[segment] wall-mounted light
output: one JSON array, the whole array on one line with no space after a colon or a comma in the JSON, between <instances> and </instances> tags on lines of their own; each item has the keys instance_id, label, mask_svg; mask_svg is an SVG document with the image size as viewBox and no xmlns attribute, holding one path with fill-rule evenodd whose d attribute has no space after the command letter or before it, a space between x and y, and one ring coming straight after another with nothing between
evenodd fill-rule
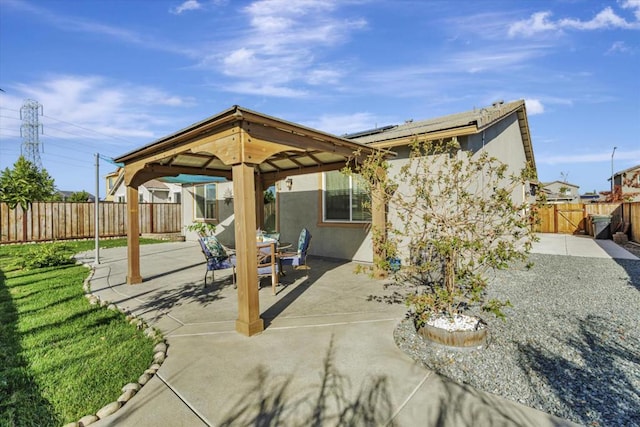
<instances>
[{"instance_id":1,"label":"wall-mounted light","mask_svg":"<svg viewBox=\"0 0 640 427\"><path fill-rule=\"evenodd\" d=\"M286 186L289 191L291 190L293 185L293 181L292 178L288 177L285 181Z\"/></svg>"}]
</instances>

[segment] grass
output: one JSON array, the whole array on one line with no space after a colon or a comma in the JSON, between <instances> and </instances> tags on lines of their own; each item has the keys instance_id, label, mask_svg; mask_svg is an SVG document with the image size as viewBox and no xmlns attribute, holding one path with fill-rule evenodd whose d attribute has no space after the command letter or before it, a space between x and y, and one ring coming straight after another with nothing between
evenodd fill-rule
<instances>
[{"instance_id":1,"label":"grass","mask_svg":"<svg viewBox=\"0 0 640 427\"><path fill-rule=\"evenodd\" d=\"M94 413L103 406L117 399L124 384L135 381L151 362L154 342L126 322L122 313L91 305L84 296L82 285L89 272L85 266L71 264L34 268L21 268L48 253L66 260L71 254L93 249L93 240L51 245L43 244L11 245L0 246L0 426L56 426L75 421L85 415ZM101 247L126 246L126 239L101 241ZM159 242L141 239L141 243Z\"/></svg>"}]
</instances>

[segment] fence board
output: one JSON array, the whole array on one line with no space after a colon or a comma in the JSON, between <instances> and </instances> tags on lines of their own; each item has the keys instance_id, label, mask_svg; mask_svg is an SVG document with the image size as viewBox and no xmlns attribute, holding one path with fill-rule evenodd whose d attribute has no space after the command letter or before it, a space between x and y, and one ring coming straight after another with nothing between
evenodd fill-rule
<instances>
[{"instance_id":1,"label":"fence board","mask_svg":"<svg viewBox=\"0 0 640 427\"><path fill-rule=\"evenodd\" d=\"M625 203L623 215L624 222L631 224L629 236L631 240L635 242L640 243L640 202L635 202L631 203Z\"/></svg>"},{"instance_id":2,"label":"fence board","mask_svg":"<svg viewBox=\"0 0 640 427\"><path fill-rule=\"evenodd\" d=\"M622 203L599 203L597 204L556 204L538 207L540 223L535 229L537 232L548 233L578 234L583 233L588 234L587 225L587 219L589 215L612 215L612 222L611 226L613 231L620 230L622 226L622 222L623 212Z\"/></svg>"},{"instance_id":3,"label":"fence board","mask_svg":"<svg viewBox=\"0 0 640 427\"><path fill-rule=\"evenodd\" d=\"M0 203L0 243L16 243L34 241L59 240L85 238L93 238L95 226L95 204L86 202L34 202L25 213L19 205L14 209L9 209L5 203ZM140 204L140 232L149 233L153 230L157 233L177 233L182 231L182 204L165 203L147 204ZM127 232L126 203L100 203L99 207L100 223L100 237L110 237L125 236Z\"/></svg>"}]
</instances>

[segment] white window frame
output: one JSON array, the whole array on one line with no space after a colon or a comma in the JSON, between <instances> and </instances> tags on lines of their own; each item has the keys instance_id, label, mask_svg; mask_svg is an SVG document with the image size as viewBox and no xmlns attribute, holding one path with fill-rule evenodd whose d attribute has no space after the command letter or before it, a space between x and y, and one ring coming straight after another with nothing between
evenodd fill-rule
<instances>
[{"instance_id":1,"label":"white window frame","mask_svg":"<svg viewBox=\"0 0 640 427\"><path fill-rule=\"evenodd\" d=\"M194 219L198 220L205 221L217 220L218 215L217 196L218 194L217 183L208 183L204 184L193 184L193 215ZM206 193L207 195L206 187L208 186L214 186L215 192L215 198L211 201L213 202L214 216L213 218L209 218L203 217L198 216L198 208L197 204L198 202L197 189L200 187L204 188L204 201L205 205L203 207L206 216L206 208L207 204Z\"/></svg>"},{"instance_id":2,"label":"white window frame","mask_svg":"<svg viewBox=\"0 0 640 427\"><path fill-rule=\"evenodd\" d=\"M345 223L364 224L371 223L371 219L365 220L353 220L353 176L348 175L349 183L349 219L327 219L326 198L326 174L329 172L322 172L322 222L329 223Z\"/></svg>"}]
</instances>

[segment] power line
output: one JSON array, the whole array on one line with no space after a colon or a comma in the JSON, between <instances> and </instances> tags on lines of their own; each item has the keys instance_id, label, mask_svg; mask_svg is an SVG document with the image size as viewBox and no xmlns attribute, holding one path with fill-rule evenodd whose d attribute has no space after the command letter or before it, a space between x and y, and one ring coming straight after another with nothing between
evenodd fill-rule
<instances>
[{"instance_id":1,"label":"power line","mask_svg":"<svg viewBox=\"0 0 640 427\"><path fill-rule=\"evenodd\" d=\"M70 122L63 120L47 115L42 114L42 117L61 123L71 126L96 134L131 144L136 144L132 141L119 137L111 135L92 129ZM0 107L0 110L6 110L10 111L19 112L21 111L5 107ZM64 131L58 128L52 128L64 132L78 136L83 136L85 135L76 134L68 131ZM0 117L5 118L20 120L19 118L4 115L0 115Z\"/></svg>"}]
</instances>

